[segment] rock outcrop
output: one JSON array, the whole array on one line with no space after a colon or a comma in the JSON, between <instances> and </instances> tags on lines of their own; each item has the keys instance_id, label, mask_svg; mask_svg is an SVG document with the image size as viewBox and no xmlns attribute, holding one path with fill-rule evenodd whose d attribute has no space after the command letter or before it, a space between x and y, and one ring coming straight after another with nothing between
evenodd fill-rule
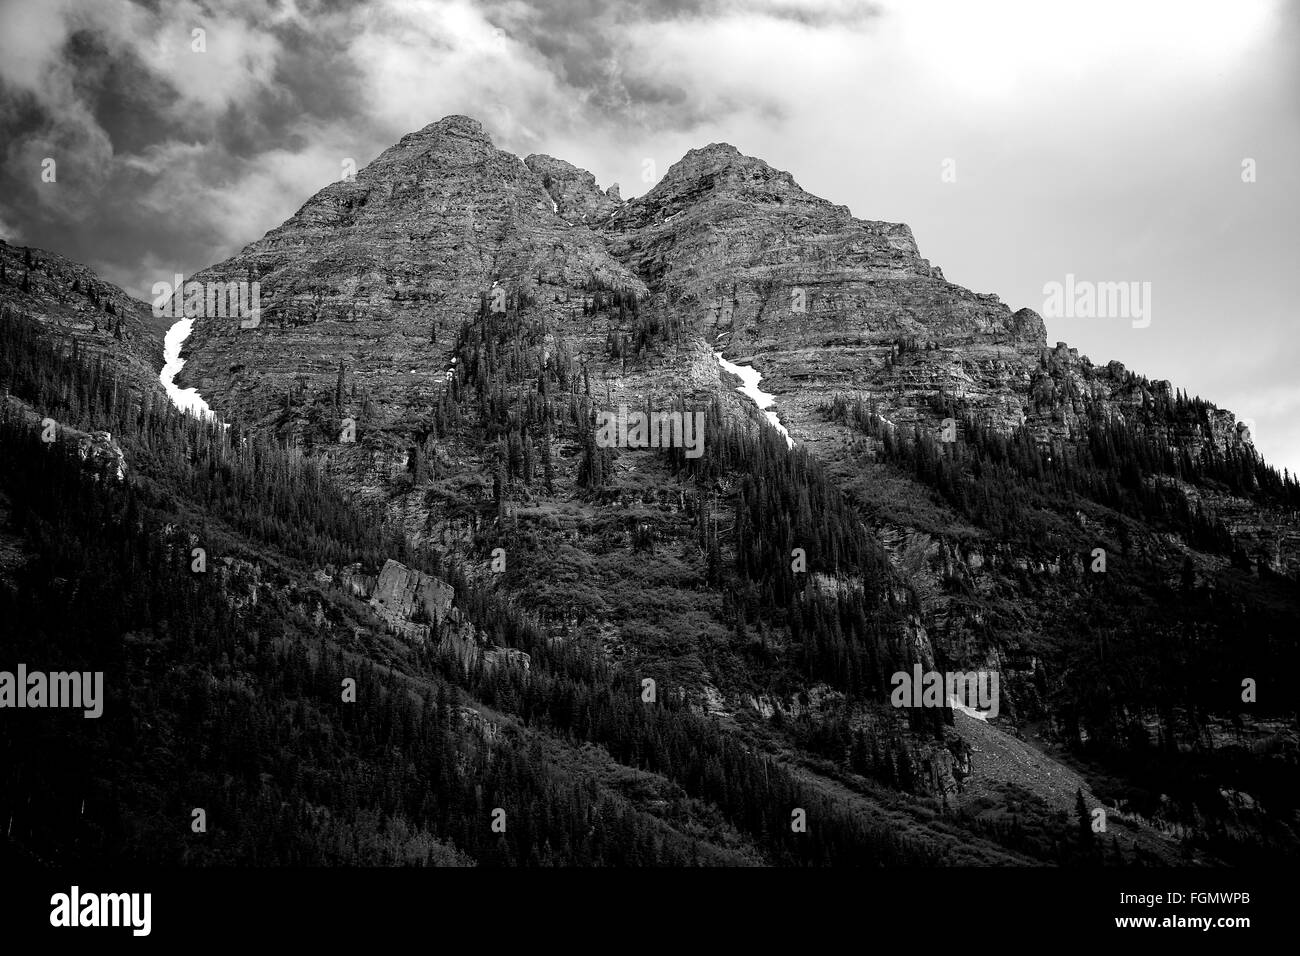
<instances>
[{"instance_id":1,"label":"rock outcrop","mask_svg":"<svg viewBox=\"0 0 1300 956\"><path fill-rule=\"evenodd\" d=\"M422 632L425 636L443 623L451 609L454 590L440 579L406 567L390 558L384 564L370 598L370 604L382 618L396 629L404 633Z\"/></svg>"},{"instance_id":2,"label":"rock outcrop","mask_svg":"<svg viewBox=\"0 0 1300 956\"><path fill-rule=\"evenodd\" d=\"M53 440L66 443L75 448L77 456L87 469L98 475L122 481L127 475L127 462L125 453L109 432L100 430L88 432L51 419L25 402L12 395L2 395L0 399L0 417L20 421L34 433L51 434ZM53 432L47 432L47 422L53 422Z\"/></svg>"},{"instance_id":3,"label":"rock outcrop","mask_svg":"<svg viewBox=\"0 0 1300 956\"><path fill-rule=\"evenodd\" d=\"M467 669L481 660L487 668L510 667L528 671L531 662L530 655L519 649L491 645L454 606L455 590L440 578L408 567L388 558L377 576L366 576L355 566L344 569L339 582L356 596L366 598L373 611L389 631L414 644L434 643L438 650L448 651Z\"/></svg>"}]
</instances>

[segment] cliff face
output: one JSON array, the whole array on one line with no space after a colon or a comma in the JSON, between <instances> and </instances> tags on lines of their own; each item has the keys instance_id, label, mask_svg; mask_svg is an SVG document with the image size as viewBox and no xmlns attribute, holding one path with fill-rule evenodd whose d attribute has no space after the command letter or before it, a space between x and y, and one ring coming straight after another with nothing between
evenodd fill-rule
<instances>
[{"instance_id":1,"label":"cliff face","mask_svg":"<svg viewBox=\"0 0 1300 956\"><path fill-rule=\"evenodd\" d=\"M553 201L556 214L574 226L580 224L596 227L607 219L623 205L616 184L603 191L597 186L594 175L562 160L539 154L527 156L525 163L541 181L542 185Z\"/></svg>"},{"instance_id":2,"label":"cliff face","mask_svg":"<svg viewBox=\"0 0 1300 956\"><path fill-rule=\"evenodd\" d=\"M613 254L646 281L682 319L731 358L761 371L763 389L776 395L779 413L797 441L816 443L826 437L813 410L835 392L857 392L879 397L881 412L900 425L921 419L921 398L941 391L964 398L1005 428L1024 419L1031 374L1045 341L1042 320L1029 310L1014 314L993 296L979 295L950 283L922 257L907 225L855 219L848 210L802 191L792 176L721 143L687 153L648 194L630 202L599 227ZM925 349L910 360L891 362L901 345L915 342Z\"/></svg>"}]
</instances>

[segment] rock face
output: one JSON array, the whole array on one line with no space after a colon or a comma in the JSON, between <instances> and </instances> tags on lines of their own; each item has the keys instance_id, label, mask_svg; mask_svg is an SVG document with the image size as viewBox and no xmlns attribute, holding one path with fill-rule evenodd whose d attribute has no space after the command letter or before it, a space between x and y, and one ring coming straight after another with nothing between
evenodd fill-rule
<instances>
[{"instance_id":1,"label":"rock face","mask_svg":"<svg viewBox=\"0 0 1300 956\"><path fill-rule=\"evenodd\" d=\"M537 153L523 160L495 148L478 122L452 115L400 140L352 178L326 186L285 223L229 260L193 276L198 281L259 281L263 319L256 329L219 317L199 318L186 344L180 387L196 386L214 408L247 424L270 426L285 438L313 434L363 487L379 488L411 468L411 438L428 435L428 414L455 376L455 337L461 325L480 313L527 314L543 329L545 360L564 355L582 366L586 389L608 404L643 401L646 395L727 396L739 412L733 381L711 360L710 349L761 372L761 389L776 397L773 409L796 443L813 450L837 447L850 437L818 411L832 395L847 394L868 398L891 424L937 432L943 419L936 397L1004 432L1024 424L1040 440L1080 441L1093 414L1144 422L1195 457L1203 445L1242 449L1250 442L1230 412L1211 409L1209 424L1188 428L1153 420L1146 410L1173 392L1169 383L1142 379L1115 362L1098 367L1063 343L1049 348L1041 316L950 283L921 254L907 225L857 219L847 209L805 192L791 175L722 143L691 150L645 195L624 203L614 187L602 191L591 174L559 159ZM673 355L610 353L610 337L635 337L634 323L672 331ZM636 317L598 302L599 289L637 302ZM1264 524L1246 519L1240 527L1270 549ZM356 424L356 444L334 443L346 420ZM1276 567L1295 566L1293 558L1279 554Z\"/></svg>"},{"instance_id":2,"label":"rock face","mask_svg":"<svg viewBox=\"0 0 1300 956\"><path fill-rule=\"evenodd\" d=\"M454 592L445 582L419 571L410 569L390 558L385 563L378 577L370 603L377 613L396 629L410 637L422 625L425 634L441 625L451 609Z\"/></svg>"},{"instance_id":3,"label":"rock face","mask_svg":"<svg viewBox=\"0 0 1300 956\"><path fill-rule=\"evenodd\" d=\"M530 654L518 649L490 645L464 617L454 605L455 591L450 585L436 577L408 567L388 558L377 577L370 578L345 568L340 581L356 595L367 597L369 605L390 631L410 642L420 644L434 640L438 649L450 652L468 669L481 660L487 668L508 667L530 670Z\"/></svg>"},{"instance_id":4,"label":"rock face","mask_svg":"<svg viewBox=\"0 0 1300 956\"><path fill-rule=\"evenodd\" d=\"M125 479L126 466L124 453L114 440L109 432L101 430L79 436L78 443L78 454L81 460L97 470L118 480Z\"/></svg>"},{"instance_id":5,"label":"rock face","mask_svg":"<svg viewBox=\"0 0 1300 956\"><path fill-rule=\"evenodd\" d=\"M538 177L555 204L555 212L571 224L586 224L595 227L609 219L624 204L619 197L617 184L604 191L599 190L593 175L566 162L546 155L535 154L527 157L525 163Z\"/></svg>"},{"instance_id":6,"label":"rock face","mask_svg":"<svg viewBox=\"0 0 1300 956\"><path fill-rule=\"evenodd\" d=\"M904 426L924 417L921 399L940 392L964 398L1004 428L1022 423L1032 376L1046 333L1041 319L1028 309L1014 314L993 296L979 295L944 281L941 271L922 258L907 225L855 219L847 209L805 192L790 175L721 143L687 153L647 195L632 200L599 227L613 254L663 297L667 307L736 362L760 370L763 390L775 394L780 416L797 442L819 439L814 408L835 392L865 393L878 398L883 413Z\"/></svg>"}]
</instances>

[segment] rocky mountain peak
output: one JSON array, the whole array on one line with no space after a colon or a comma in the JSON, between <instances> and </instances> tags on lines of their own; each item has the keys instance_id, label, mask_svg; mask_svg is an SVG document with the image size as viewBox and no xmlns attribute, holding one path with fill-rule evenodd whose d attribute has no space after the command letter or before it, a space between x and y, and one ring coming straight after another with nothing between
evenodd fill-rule
<instances>
[{"instance_id":1,"label":"rocky mountain peak","mask_svg":"<svg viewBox=\"0 0 1300 956\"><path fill-rule=\"evenodd\" d=\"M730 144L714 143L705 147L691 150L680 160L672 165L658 184L644 197L647 203L697 202L708 199L736 200L760 204L814 206L848 211L803 191L790 173L776 169L760 159L746 155Z\"/></svg>"},{"instance_id":2,"label":"rocky mountain peak","mask_svg":"<svg viewBox=\"0 0 1300 956\"><path fill-rule=\"evenodd\" d=\"M403 136L398 145L429 140L441 137L458 137L493 146L492 142L480 122L468 116L453 114L427 125L421 129Z\"/></svg>"},{"instance_id":3,"label":"rocky mountain peak","mask_svg":"<svg viewBox=\"0 0 1300 956\"><path fill-rule=\"evenodd\" d=\"M495 147L477 120L452 115L404 137L359 172L321 189L289 220L231 258L193 277L201 281L226 282L253 277L260 282L261 324L251 331L219 317L198 319L185 346L188 363L180 378L228 411L254 421L285 405L285 393L301 394L304 381L331 379L341 364L373 401L371 423L404 421L408 405L425 405L443 389L457 329L498 283L511 303L528 300L554 324L580 310L583 291L590 286L644 294L644 285L608 253L600 238L579 224L623 205L597 187L591 174L551 157L535 156L528 162Z\"/></svg>"},{"instance_id":4,"label":"rocky mountain peak","mask_svg":"<svg viewBox=\"0 0 1300 956\"><path fill-rule=\"evenodd\" d=\"M466 116L451 115L403 137L365 168L372 176L390 174L393 167L434 167L446 169L483 162L497 156L508 157L517 163L513 156L498 150L479 122Z\"/></svg>"}]
</instances>

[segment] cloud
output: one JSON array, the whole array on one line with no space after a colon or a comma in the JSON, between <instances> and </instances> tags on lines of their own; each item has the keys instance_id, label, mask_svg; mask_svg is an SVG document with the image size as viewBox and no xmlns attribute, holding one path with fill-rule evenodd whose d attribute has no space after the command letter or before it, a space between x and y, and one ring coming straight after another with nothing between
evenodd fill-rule
<instances>
[{"instance_id":1,"label":"cloud","mask_svg":"<svg viewBox=\"0 0 1300 956\"><path fill-rule=\"evenodd\" d=\"M143 264L165 254L188 272L217 261L280 221L314 191L338 176L341 158L358 148L351 128L360 127L366 149L377 135L366 119L360 68L350 55L350 20L361 15L361 5L285 3L273 9L253 2L152 4L110 0L94 4L14 0L0 13L0 124L7 134L0 166L0 214L31 242L96 265L109 278L139 295L153 282ZM42 161L55 159L56 181L41 180Z\"/></svg>"},{"instance_id":2,"label":"cloud","mask_svg":"<svg viewBox=\"0 0 1300 956\"><path fill-rule=\"evenodd\" d=\"M11 244L23 244L23 236L17 229L4 219L0 219L0 237Z\"/></svg>"}]
</instances>

